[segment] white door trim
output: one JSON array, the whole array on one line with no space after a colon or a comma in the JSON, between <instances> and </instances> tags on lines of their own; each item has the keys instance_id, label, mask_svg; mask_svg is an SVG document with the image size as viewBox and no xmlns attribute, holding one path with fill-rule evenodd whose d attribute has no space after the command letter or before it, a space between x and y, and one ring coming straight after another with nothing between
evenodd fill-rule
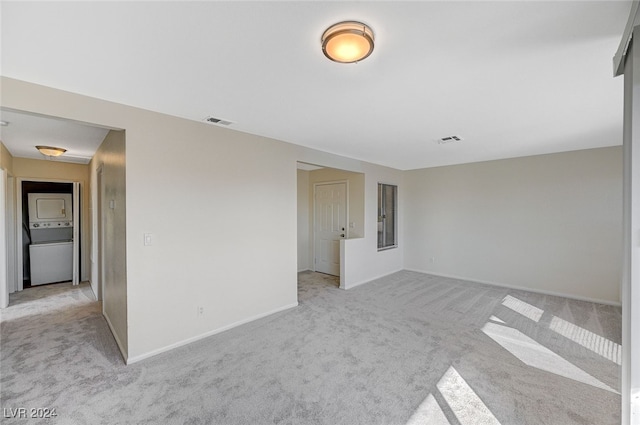
<instances>
[{"instance_id":1,"label":"white door trim","mask_svg":"<svg viewBox=\"0 0 640 425\"><path fill-rule=\"evenodd\" d=\"M9 173L7 176L7 195L5 209L7 215L5 217L6 222L7 254L7 282L9 293L15 292L17 287L17 271L16 252L17 248L15 226L16 214L15 177Z\"/></svg>"},{"instance_id":2,"label":"white door trim","mask_svg":"<svg viewBox=\"0 0 640 425\"><path fill-rule=\"evenodd\" d=\"M9 301L9 295L7 278L8 264L7 248L8 242L6 237L7 221L6 211L7 177L6 169L0 168L0 242L0 264L0 285L0 308L7 308Z\"/></svg>"},{"instance_id":3,"label":"white door trim","mask_svg":"<svg viewBox=\"0 0 640 425\"><path fill-rule=\"evenodd\" d=\"M80 270L79 264L80 265L79 250L81 241L79 237L80 231L81 219L80 221L81 209L79 212L80 200L80 183L76 181L73 184L73 200L72 204L73 208L72 210L73 224L73 262L72 285L78 285L80 280L79 272Z\"/></svg>"},{"instance_id":4,"label":"white door trim","mask_svg":"<svg viewBox=\"0 0 640 425\"><path fill-rule=\"evenodd\" d=\"M315 272L316 270L316 201L316 191L318 186L337 184L345 184L346 190L345 189L346 201L346 212L345 235L345 239L349 239L349 219L350 215L349 208L349 180L338 180L334 181L317 182L313 184L313 202L312 209L313 213L312 217L313 237L311 242L312 246L312 259L311 270Z\"/></svg>"},{"instance_id":5,"label":"white door trim","mask_svg":"<svg viewBox=\"0 0 640 425\"><path fill-rule=\"evenodd\" d=\"M97 188L96 195L96 222L91 226L94 228L97 241L94 243L92 240L92 248L95 247L96 251L93 255L97 269L96 275L98 280L96 287L97 287L97 292L96 296L99 301L103 301L104 287L104 227L104 197L105 190L104 185L104 164L101 162L96 171L96 184ZM103 315L104 313L104 303L102 303Z\"/></svg>"}]
</instances>

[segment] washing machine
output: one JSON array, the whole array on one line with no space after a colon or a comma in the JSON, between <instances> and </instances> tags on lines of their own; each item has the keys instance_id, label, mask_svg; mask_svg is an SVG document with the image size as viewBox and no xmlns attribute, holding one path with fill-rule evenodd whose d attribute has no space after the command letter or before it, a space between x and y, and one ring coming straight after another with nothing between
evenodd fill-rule
<instances>
[{"instance_id":1,"label":"washing machine","mask_svg":"<svg viewBox=\"0 0 640 425\"><path fill-rule=\"evenodd\" d=\"M73 241L58 241L56 242L45 242L33 243L29 246L31 270L30 277L30 282L31 286L40 285L49 283L71 281L73 276Z\"/></svg>"},{"instance_id":2,"label":"washing machine","mask_svg":"<svg viewBox=\"0 0 640 425\"><path fill-rule=\"evenodd\" d=\"M71 194L49 193L28 193L29 219L29 235L32 242L29 246L30 262L30 286L73 280L73 239L72 198Z\"/></svg>"}]
</instances>

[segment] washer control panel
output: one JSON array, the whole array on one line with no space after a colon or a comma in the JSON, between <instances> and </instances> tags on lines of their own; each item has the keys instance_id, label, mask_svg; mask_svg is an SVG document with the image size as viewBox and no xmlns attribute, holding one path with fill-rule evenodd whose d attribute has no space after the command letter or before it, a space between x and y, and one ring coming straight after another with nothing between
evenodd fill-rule
<instances>
[{"instance_id":1,"label":"washer control panel","mask_svg":"<svg viewBox=\"0 0 640 425\"><path fill-rule=\"evenodd\" d=\"M64 228L73 227L73 222L69 221L61 221L59 222L50 222L30 223L30 226L29 224L30 229L39 229L60 228Z\"/></svg>"}]
</instances>

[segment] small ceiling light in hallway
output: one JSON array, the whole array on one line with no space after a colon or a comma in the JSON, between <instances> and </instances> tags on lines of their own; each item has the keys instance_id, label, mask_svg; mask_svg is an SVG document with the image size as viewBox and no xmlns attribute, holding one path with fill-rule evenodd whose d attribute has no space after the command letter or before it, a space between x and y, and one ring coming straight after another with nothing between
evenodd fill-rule
<instances>
[{"instance_id":1,"label":"small ceiling light in hallway","mask_svg":"<svg viewBox=\"0 0 640 425\"><path fill-rule=\"evenodd\" d=\"M374 48L374 35L372 30L366 25L360 22L354 21L345 21L333 25L326 30L322 36L322 50L326 57L333 61L343 63L352 63L360 61L368 57L372 52Z\"/></svg>"},{"instance_id":2,"label":"small ceiling light in hallway","mask_svg":"<svg viewBox=\"0 0 640 425\"><path fill-rule=\"evenodd\" d=\"M53 157L57 157L65 153L66 149L61 148L57 147L43 146L36 146L36 149L41 153L46 156Z\"/></svg>"}]
</instances>

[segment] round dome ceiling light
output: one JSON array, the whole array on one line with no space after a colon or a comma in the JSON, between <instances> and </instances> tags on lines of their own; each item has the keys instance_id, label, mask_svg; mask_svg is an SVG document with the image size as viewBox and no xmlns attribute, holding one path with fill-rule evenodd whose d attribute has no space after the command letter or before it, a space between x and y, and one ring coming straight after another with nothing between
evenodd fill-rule
<instances>
[{"instance_id":1,"label":"round dome ceiling light","mask_svg":"<svg viewBox=\"0 0 640 425\"><path fill-rule=\"evenodd\" d=\"M56 157L61 155L65 153L67 149L57 147L45 146L40 146L40 145L35 148L42 154L49 157Z\"/></svg>"},{"instance_id":2,"label":"round dome ceiling light","mask_svg":"<svg viewBox=\"0 0 640 425\"><path fill-rule=\"evenodd\" d=\"M322 50L326 57L333 61L341 63L351 63L358 62L368 57L372 52L374 48L374 35L372 30L366 25L360 22L354 21L345 21L333 25L326 30L322 36Z\"/></svg>"}]
</instances>

